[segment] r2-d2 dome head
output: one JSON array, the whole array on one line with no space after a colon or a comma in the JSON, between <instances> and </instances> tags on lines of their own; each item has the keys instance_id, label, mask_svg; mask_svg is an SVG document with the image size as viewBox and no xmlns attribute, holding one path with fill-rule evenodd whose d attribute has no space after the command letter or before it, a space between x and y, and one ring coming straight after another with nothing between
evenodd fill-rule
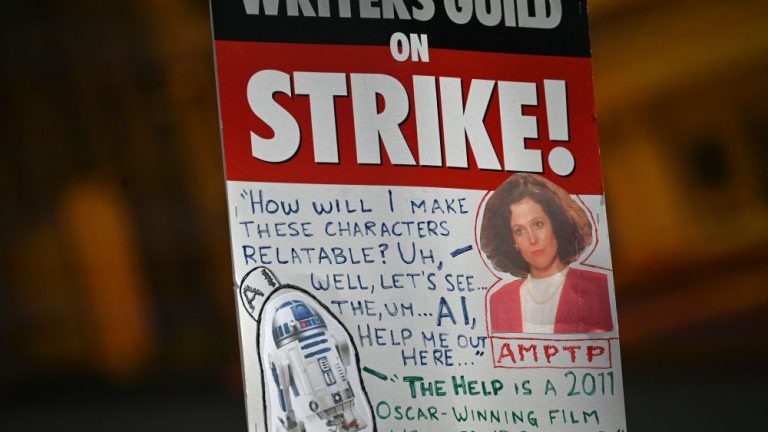
<instances>
[{"instance_id":1,"label":"r2-d2 dome head","mask_svg":"<svg viewBox=\"0 0 768 432\"><path fill-rule=\"evenodd\" d=\"M326 325L322 318L317 311L302 301L296 300L290 300L281 304L277 309L274 316L272 326L273 339L276 347L279 348L299 338L301 334L316 329L326 329Z\"/></svg>"}]
</instances>

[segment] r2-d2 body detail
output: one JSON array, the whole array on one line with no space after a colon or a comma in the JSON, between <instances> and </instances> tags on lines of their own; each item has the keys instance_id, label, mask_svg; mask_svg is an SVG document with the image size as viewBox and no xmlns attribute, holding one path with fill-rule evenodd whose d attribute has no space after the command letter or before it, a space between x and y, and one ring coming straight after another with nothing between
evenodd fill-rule
<instances>
[{"instance_id":1,"label":"r2-d2 body detail","mask_svg":"<svg viewBox=\"0 0 768 432\"><path fill-rule=\"evenodd\" d=\"M318 416L327 431L340 432L353 432L362 430L366 426L361 416L357 415L354 405L355 396L347 375L347 368L352 362L349 346L346 342L340 343L333 337L320 314L314 309L301 300L286 300L277 306L272 325L272 335L276 349L268 355L270 373L277 388L280 408L282 412L277 431L300 432L306 431L304 418L297 419L296 407L304 407L300 411L309 412Z\"/></svg>"}]
</instances>

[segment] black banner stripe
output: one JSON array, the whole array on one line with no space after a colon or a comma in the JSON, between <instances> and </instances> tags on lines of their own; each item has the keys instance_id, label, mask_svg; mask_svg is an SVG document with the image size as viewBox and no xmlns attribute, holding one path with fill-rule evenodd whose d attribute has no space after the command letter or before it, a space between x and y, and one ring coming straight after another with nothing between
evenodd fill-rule
<instances>
[{"instance_id":1,"label":"black banner stripe","mask_svg":"<svg viewBox=\"0 0 768 432\"><path fill-rule=\"evenodd\" d=\"M466 24L457 24L450 19L445 10L445 3L460 1L473 7L477 0L434 0L435 10L433 17L427 21L396 19L360 18L360 0L349 0L351 11L350 18L339 17L339 0L330 0L330 17L287 16L286 0L279 0L278 15L272 16L264 15L264 0L260 0L262 15L247 15L244 0L219 0L212 3L214 36L216 40L327 44L374 45L388 46L391 35L397 32L429 35L429 47L490 52L580 57L590 57L590 51L587 12L587 2L583 0L549 0L562 2L562 19L554 29L538 29L506 26L504 16L498 25L487 26L479 22L475 12ZM531 11L536 3L532 0L479 0L483 4L510 5L515 2L528 1ZM421 3L417 0L402 0L408 11L419 8ZM365 0L380 9L383 0ZM313 7L317 13L317 0L307 0Z\"/></svg>"}]
</instances>

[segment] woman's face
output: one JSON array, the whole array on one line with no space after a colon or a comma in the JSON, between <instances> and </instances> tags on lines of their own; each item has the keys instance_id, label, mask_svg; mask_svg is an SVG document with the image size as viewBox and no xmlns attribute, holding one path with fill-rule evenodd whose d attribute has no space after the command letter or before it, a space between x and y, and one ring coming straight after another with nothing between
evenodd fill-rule
<instances>
[{"instance_id":1,"label":"woman's face","mask_svg":"<svg viewBox=\"0 0 768 432\"><path fill-rule=\"evenodd\" d=\"M540 205L529 198L524 199L511 205L510 225L516 247L530 267L530 272L533 277L538 278L550 276L564 269L564 265L558 256L558 244L553 230L551 221Z\"/></svg>"}]
</instances>

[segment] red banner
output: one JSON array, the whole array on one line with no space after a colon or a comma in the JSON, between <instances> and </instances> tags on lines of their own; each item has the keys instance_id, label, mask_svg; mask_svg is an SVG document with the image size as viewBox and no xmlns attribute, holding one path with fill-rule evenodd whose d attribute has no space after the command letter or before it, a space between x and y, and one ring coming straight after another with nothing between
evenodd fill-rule
<instances>
[{"instance_id":1,"label":"red banner","mask_svg":"<svg viewBox=\"0 0 768 432\"><path fill-rule=\"evenodd\" d=\"M318 45L216 41L216 55L227 180L323 184L424 186L492 190L514 171L538 172L573 194L603 194L594 107L591 58L537 56L430 49L428 62L397 62L388 47L364 46ZM356 126L355 103L355 81L371 77L398 81L408 99L397 102L376 94L375 114L387 109L390 103L407 104L408 114L396 129L385 131L395 137L401 136L408 148L394 159L383 140L373 153L379 153L380 164L360 155ZM279 162L267 162L253 154L252 135L268 141L278 133L269 121L257 115L248 97L248 87L253 75L273 70L290 83L290 87L273 93L271 103L290 116L298 127L300 137L295 153ZM315 147L316 133L309 95L296 90L296 72L304 75L329 73L346 84L346 90L332 95L335 127L324 130L337 133L330 152L338 158L333 162L319 161ZM449 106L444 91L449 85L460 86L462 104L477 103L485 110L481 126L469 132L462 148L457 148L455 134L448 136L451 123L446 120L446 107L460 111L470 106ZM432 138L433 148L428 158L420 146L420 128L430 121L418 117L417 102L433 108L427 112L435 117L430 124L439 128L439 132L422 131L422 135ZM513 103L516 96L510 89L534 87L535 103L518 104L520 111L511 117L502 106L504 98ZM529 130L522 146L506 145L505 129L510 136L520 135L509 118L527 123ZM548 106L549 101L558 100L546 88L548 81L563 85L563 107ZM540 169L516 169L516 158L523 153L539 164ZM572 159L570 168L556 170L554 151ZM415 77L428 84L420 102L415 100ZM553 115L563 119L563 123L553 128ZM448 156L447 139L453 143L453 156ZM485 136L490 143L482 147Z\"/></svg>"}]
</instances>

